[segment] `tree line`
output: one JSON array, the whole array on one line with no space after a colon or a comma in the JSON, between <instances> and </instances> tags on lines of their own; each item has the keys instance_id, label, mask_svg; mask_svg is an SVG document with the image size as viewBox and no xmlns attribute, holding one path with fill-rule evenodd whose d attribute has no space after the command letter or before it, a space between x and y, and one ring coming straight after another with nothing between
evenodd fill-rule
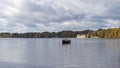
<instances>
[{"instance_id":1,"label":"tree line","mask_svg":"<svg viewBox=\"0 0 120 68\"><path fill-rule=\"evenodd\" d=\"M67 31L52 32L40 32L42 33L38 32L34 32L22 33L0 33L0 38L76 38L77 34L83 34L88 35L88 38L92 38L96 37L100 38L115 39L120 39L120 28L112 28L108 29L99 29L94 31L92 30L75 31L69 31L65 30Z\"/></svg>"},{"instance_id":2,"label":"tree line","mask_svg":"<svg viewBox=\"0 0 120 68\"><path fill-rule=\"evenodd\" d=\"M34 32L22 33L0 33L0 38L76 38L77 34L87 34L92 31L90 30L76 31L67 31L66 29L66 31L52 32L40 32L42 33L38 32Z\"/></svg>"},{"instance_id":3,"label":"tree line","mask_svg":"<svg viewBox=\"0 0 120 68\"><path fill-rule=\"evenodd\" d=\"M100 29L95 31L89 32L89 38L96 37L101 38L114 39L120 39L120 28L112 28L108 29Z\"/></svg>"}]
</instances>

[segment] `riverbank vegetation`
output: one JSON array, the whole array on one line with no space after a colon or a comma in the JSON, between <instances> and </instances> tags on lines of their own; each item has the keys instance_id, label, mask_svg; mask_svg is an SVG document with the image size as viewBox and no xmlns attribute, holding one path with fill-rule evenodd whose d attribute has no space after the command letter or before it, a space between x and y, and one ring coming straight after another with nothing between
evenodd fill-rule
<instances>
[{"instance_id":1,"label":"riverbank vegetation","mask_svg":"<svg viewBox=\"0 0 120 68\"><path fill-rule=\"evenodd\" d=\"M114 39L120 39L120 28L111 28L109 29L101 29L94 31L90 32L89 34L89 38L96 37L101 38Z\"/></svg>"},{"instance_id":2,"label":"riverbank vegetation","mask_svg":"<svg viewBox=\"0 0 120 68\"><path fill-rule=\"evenodd\" d=\"M0 38L76 38L77 34L87 34L92 31L88 30L78 31L71 31L65 30L67 31L53 32L40 32L42 33L38 32L34 32L22 33L0 33Z\"/></svg>"},{"instance_id":3,"label":"riverbank vegetation","mask_svg":"<svg viewBox=\"0 0 120 68\"><path fill-rule=\"evenodd\" d=\"M22 33L0 33L0 38L77 38L75 37L79 34L83 35L87 35L87 38L100 38L115 39L120 39L120 28L111 28L109 29L100 29L93 31L95 30L90 30L76 31L69 31L65 30L67 31L52 32L40 32L42 33L38 32L34 32Z\"/></svg>"}]
</instances>

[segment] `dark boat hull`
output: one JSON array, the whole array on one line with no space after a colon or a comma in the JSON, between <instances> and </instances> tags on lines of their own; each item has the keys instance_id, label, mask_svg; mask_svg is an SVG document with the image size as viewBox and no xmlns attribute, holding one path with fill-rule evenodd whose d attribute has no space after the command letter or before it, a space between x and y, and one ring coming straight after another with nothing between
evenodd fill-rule
<instances>
[{"instance_id":1,"label":"dark boat hull","mask_svg":"<svg viewBox=\"0 0 120 68\"><path fill-rule=\"evenodd\" d=\"M70 44L71 42L71 40L62 40L62 44Z\"/></svg>"}]
</instances>

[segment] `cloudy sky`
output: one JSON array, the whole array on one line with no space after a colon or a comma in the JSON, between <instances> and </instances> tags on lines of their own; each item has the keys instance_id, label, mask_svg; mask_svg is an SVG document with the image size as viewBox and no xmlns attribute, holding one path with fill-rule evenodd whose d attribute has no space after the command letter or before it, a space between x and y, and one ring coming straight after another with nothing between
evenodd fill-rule
<instances>
[{"instance_id":1,"label":"cloudy sky","mask_svg":"<svg viewBox=\"0 0 120 68\"><path fill-rule=\"evenodd\" d=\"M118 27L118 25L120 22L120 0L0 0L0 32L42 32L47 31L51 32L52 31L71 30L81 30L90 29L109 28Z\"/></svg>"}]
</instances>

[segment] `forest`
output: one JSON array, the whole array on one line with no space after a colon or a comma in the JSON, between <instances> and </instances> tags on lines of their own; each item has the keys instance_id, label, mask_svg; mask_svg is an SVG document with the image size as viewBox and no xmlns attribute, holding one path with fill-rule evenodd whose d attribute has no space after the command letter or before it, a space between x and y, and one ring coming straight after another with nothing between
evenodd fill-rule
<instances>
[{"instance_id":1,"label":"forest","mask_svg":"<svg viewBox=\"0 0 120 68\"><path fill-rule=\"evenodd\" d=\"M66 31L52 32L40 32L42 33L38 32L34 32L22 33L0 33L0 38L76 38L77 34L87 34L92 31L88 30L78 31L70 31L66 30Z\"/></svg>"},{"instance_id":2,"label":"forest","mask_svg":"<svg viewBox=\"0 0 120 68\"><path fill-rule=\"evenodd\" d=\"M42 33L38 32L34 32L22 33L0 33L0 38L76 38L77 34L87 34L88 36L88 38L92 38L96 37L99 38L114 39L120 39L120 28L108 28L110 29L105 29L91 30L76 31L68 31L70 30L55 32L40 32Z\"/></svg>"},{"instance_id":3,"label":"forest","mask_svg":"<svg viewBox=\"0 0 120 68\"><path fill-rule=\"evenodd\" d=\"M100 29L95 31L89 32L89 38L96 37L100 38L113 39L120 39L120 28L111 28L107 29Z\"/></svg>"}]
</instances>

